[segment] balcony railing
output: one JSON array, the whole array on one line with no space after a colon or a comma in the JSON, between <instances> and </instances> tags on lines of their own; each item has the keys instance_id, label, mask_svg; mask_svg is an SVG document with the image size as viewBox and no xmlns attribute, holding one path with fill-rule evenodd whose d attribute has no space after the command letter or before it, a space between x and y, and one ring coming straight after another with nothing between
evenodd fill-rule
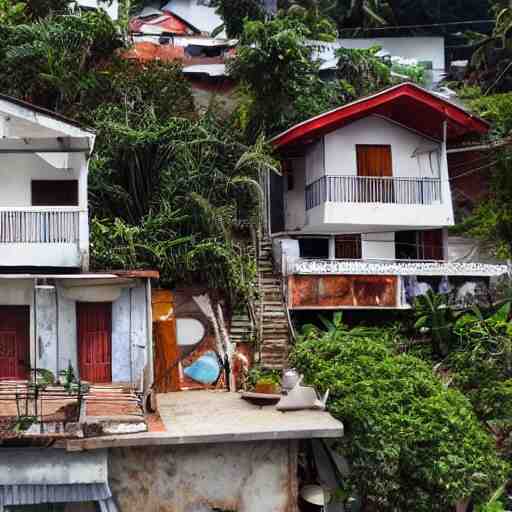
<instances>
[{"instance_id":1,"label":"balcony railing","mask_svg":"<svg viewBox=\"0 0 512 512\"><path fill-rule=\"evenodd\" d=\"M29 207L25 208L0 208L0 244L19 243L79 243L79 211L75 208L65 208L59 207L51 208Z\"/></svg>"},{"instance_id":2,"label":"balcony railing","mask_svg":"<svg viewBox=\"0 0 512 512\"><path fill-rule=\"evenodd\" d=\"M427 178L366 177L362 176L324 176L306 187L306 208L311 209L325 202L346 203L373 203L407 205L431 205L441 202L441 179Z\"/></svg>"}]
</instances>

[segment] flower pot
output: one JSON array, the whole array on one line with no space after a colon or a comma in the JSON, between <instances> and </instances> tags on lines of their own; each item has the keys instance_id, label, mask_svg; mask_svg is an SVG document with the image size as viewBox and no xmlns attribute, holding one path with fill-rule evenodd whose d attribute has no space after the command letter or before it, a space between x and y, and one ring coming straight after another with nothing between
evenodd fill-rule
<instances>
[{"instance_id":1,"label":"flower pot","mask_svg":"<svg viewBox=\"0 0 512 512\"><path fill-rule=\"evenodd\" d=\"M276 384L270 383L256 383L255 390L256 393L267 394L277 394L277 388Z\"/></svg>"}]
</instances>

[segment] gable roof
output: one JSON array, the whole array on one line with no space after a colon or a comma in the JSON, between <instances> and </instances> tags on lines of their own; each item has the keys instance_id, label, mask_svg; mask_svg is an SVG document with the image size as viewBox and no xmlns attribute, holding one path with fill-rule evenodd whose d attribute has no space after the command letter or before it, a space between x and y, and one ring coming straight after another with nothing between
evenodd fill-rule
<instances>
[{"instance_id":1,"label":"gable roof","mask_svg":"<svg viewBox=\"0 0 512 512\"><path fill-rule=\"evenodd\" d=\"M443 121L448 121L447 137L449 141L455 141L469 134L486 134L489 130L490 126L487 122L456 105L432 93L413 83L402 83L317 116L296 125L270 140L276 149L282 149L298 145L306 144L323 135L350 123L371 115L379 115L392 121L422 134L427 137L439 140L443 140Z\"/></svg>"},{"instance_id":2,"label":"gable roof","mask_svg":"<svg viewBox=\"0 0 512 512\"><path fill-rule=\"evenodd\" d=\"M88 128L85 128L76 121L45 108L30 103L26 101L3 94L0 94L0 114L7 116L11 116L25 122L37 124L49 129L64 133L69 136L86 137L94 138L94 131Z\"/></svg>"}]
</instances>

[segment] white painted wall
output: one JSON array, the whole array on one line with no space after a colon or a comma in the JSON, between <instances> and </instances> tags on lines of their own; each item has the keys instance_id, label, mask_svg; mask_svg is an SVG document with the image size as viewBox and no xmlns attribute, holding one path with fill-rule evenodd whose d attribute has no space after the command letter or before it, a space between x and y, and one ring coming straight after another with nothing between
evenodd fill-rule
<instances>
[{"instance_id":1,"label":"white painted wall","mask_svg":"<svg viewBox=\"0 0 512 512\"><path fill-rule=\"evenodd\" d=\"M216 13L216 9L208 5L208 2L195 0L171 0L162 8L169 10L182 18L201 31L209 33L224 23L221 17ZM225 36L225 32L218 36L221 37Z\"/></svg>"},{"instance_id":2,"label":"white painted wall","mask_svg":"<svg viewBox=\"0 0 512 512\"><path fill-rule=\"evenodd\" d=\"M325 136L325 174L330 175L342 175L357 176L357 160L356 145L360 144L379 145L391 145L393 172L394 177L423 177L434 178L439 177L439 160L441 145L422 136L377 116L369 116L330 133ZM318 174L319 170L313 170L308 167L308 176ZM434 151L431 159L426 151ZM423 153L416 157L417 152Z\"/></svg>"},{"instance_id":3,"label":"white painted wall","mask_svg":"<svg viewBox=\"0 0 512 512\"><path fill-rule=\"evenodd\" d=\"M369 116L330 133L309 148L304 159L296 159L293 163L295 186L293 191L285 191L285 215L287 231L301 231L305 233L342 233L380 231L394 231L406 228L428 229L453 225L453 210L443 145L378 116ZM357 176L357 155L356 148L358 144L390 145L392 154L393 177L429 178L442 178L442 203L427 206L419 205L371 204L363 203L324 203L313 209L305 211L305 187L325 175L342 176Z\"/></svg>"},{"instance_id":4,"label":"white painted wall","mask_svg":"<svg viewBox=\"0 0 512 512\"><path fill-rule=\"evenodd\" d=\"M321 177L325 175L325 153L324 140L321 139L308 148L305 159L306 165L306 186L314 182Z\"/></svg>"},{"instance_id":5,"label":"white painted wall","mask_svg":"<svg viewBox=\"0 0 512 512\"><path fill-rule=\"evenodd\" d=\"M76 311L76 301L69 298L67 291L58 280L56 287L50 286L36 288L37 315L34 316L34 292L32 280L16 279L1 279L0 284L0 305L26 305L30 307L30 358L32 366L37 361L37 366L50 370L55 374L64 369L71 363L76 372L78 372L78 357ZM148 310L151 306L147 303L145 281L134 281L134 287L122 289L118 299L112 303L112 376L114 382L131 382L138 386L142 381L143 372L147 363L148 319ZM34 319L37 323L37 340L34 340ZM81 288L88 288L85 281Z\"/></svg>"},{"instance_id":6,"label":"white painted wall","mask_svg":"<svg viewBox=\"0 0 512 512\"><path fill-rule=\"evenodd\" d=\"M287 182L285 182L284 196L285 196L284 206L285 210L285 230L290 231L302 229L306 222L305 193L305 173L306 163L304 158L299 158L292 161L292 167L294 186L292 190L288 191Z\"/></svg>"},{"instance_id":7,"label":"white painted wall","mask_svg":"<svg viewBox=\"0 0 512 512\"><path fill-rule=\"evenodd\" d=\"M383 37L379 38L362 38L340 39L334 43L322 44L322 50L320 55L323 60L329 60L335 57L335 50L341 47L353 49L359 48L365 49L375 46L380 46L383 50L387 50L392 56L402 57L408 59L415 59L422 62L424 61L431 62L434 70L445 70L445 42L443 37Z\"/></svg>"},{"instance_id":8,"label":"white painted wall","mask_svg":"<svg viewBox=\"0 0 512 512\"><path fill-rule=\"evenodd\" d=\"M79 154L61 155L59 159L56 154L50 157L59 167L52 166L48 160L47 155L41 156L29 153L23 154L0 154L0 208L7 207L31 206L31 180L35 179L40 180L79 180ZM59 166L66 165L66 159L68 164L64 169Z\"/></svg>"},{"instance_id":9,"label":"white painted wall","mask_svg":"<svg viewBox=\"0 0 512 512\"><path fill-rule=\"evenodd\" d=\"M112 20L117 20L119 16L119 4L118 0L76 0L76 2L79 6L89 8L101 9L105 10Z\"/></svg>"},{"instance_id":10,"label":"white painted wall","mask_svg":"<svg viewBox=\"0 0 512 512\"><path fill-rule=\"evenodd\" d=\"M362 259L388 259L395 260L395 232L389 232L387 233L367 233L361 235L361 239Z\"/></svg>"}]
</instances>

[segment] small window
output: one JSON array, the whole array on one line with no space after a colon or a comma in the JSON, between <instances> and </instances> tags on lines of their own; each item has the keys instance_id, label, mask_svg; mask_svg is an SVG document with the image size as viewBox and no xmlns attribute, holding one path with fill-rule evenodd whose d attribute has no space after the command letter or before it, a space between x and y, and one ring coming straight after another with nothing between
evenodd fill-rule
<instances>
[{"instance_id":1,"label":"small window","mask_svg":"<svg viewBox=\"0 0 512 512\"><path fill-rule=\"evenodd\" d=\"M78 180L32 180L32 188L31 192L32 196L32 206L78 206Z\"/></svg>"},{"instance_id":2,"label":"small window","mask_svg":"<svg viewBox=\"0 0 512 512\"><path fill-rule=\"evenodd\" d=\"M361 234L349 234L347 235L339 235L335 237L335 255L336 259L362 259L361 240Z\"/></svg>"},{"instance_id":3,"label":"small window","mask_svg":"<svg viewBox=\"0 0 512 512\"><path fill-rule=\"evenodd\" d=\"M325 238L305 238L299 240L300 256L302 258L328 259L329 255L329 239Z\"/></svg>"},{"instance_id":4,"label":"small window","mask_svg":"<svg viewBox=\"0 0 512 512\"><path fill-rule=\"evenodd\" d=\"M287 176L287 189L288 191L292 191L294 188L294 178L293 173L289 173Z\"/></svg>"}]
</instances>

